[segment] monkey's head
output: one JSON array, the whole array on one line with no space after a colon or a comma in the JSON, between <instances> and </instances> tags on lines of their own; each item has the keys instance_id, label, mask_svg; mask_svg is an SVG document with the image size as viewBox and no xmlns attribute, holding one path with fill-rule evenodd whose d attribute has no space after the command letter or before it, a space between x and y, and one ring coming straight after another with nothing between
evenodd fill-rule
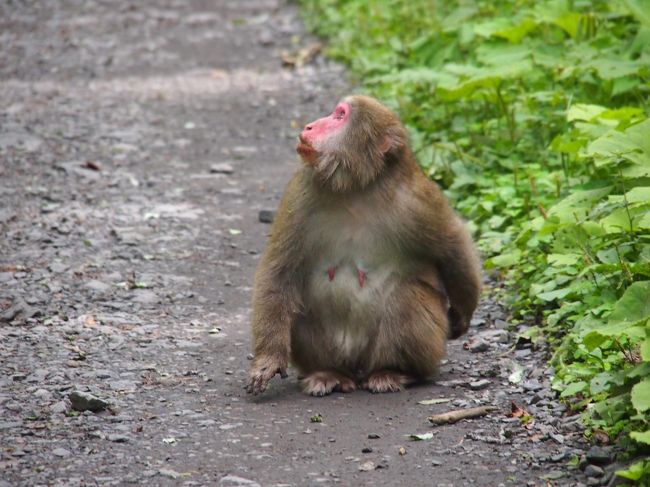
<instances>
[{"instance_id":1,"label":"monkey's head","mask_svg":"<svg viewBox=\"0 0 650 487\"><path fill-rule=\"evenodd\" d=\"M313 168L318 179L322 185L334 191L341 192L363 188L377 179L388 164L401 160L400 156L406 145L406 136L405 129L396 115L376 100L365 96L356 95L347 97L338 103L331 114L306 125L299 137L300 142L295 148L305 163Z\"/></svg>"}]
</instances>

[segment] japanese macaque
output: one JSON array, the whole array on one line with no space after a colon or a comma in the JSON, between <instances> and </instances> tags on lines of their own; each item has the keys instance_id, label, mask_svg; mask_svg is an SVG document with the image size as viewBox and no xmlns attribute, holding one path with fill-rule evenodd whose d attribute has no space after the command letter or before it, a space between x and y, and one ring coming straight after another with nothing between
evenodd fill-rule
<instances>
[{"instance_id":1,"label":"japanese macaque","mask_svg":"<svg viewBox=\"0 0 650 487\"><path fill-rule=\"evenodd\" d=\"M246 388L252 394L262 393L276 374L286 378L288 362L298 369L304 393L320 396L336 391L349 392L359 387L374 392L397 391L411 383L431 377L445 353L447 338L456 338L466 332L480 295L480 263L468 231L449 205L440 189L421 172L409 147L405 130L397 116L376 100L363 96L349 96L338 104L332 114L306 125L295 148L304 163L289 183L272 227L271 236L255 276L252 325L254 356Z\"/></svg>"}]
</instances>

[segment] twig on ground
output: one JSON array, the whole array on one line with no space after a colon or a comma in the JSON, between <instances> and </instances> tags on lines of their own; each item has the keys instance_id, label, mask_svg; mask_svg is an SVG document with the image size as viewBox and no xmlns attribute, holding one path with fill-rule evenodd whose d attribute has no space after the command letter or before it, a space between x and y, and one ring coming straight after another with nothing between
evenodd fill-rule
<instances>
[{"instance_id":1,"label":"twig on ground","mask_svg":"<svg viewBox=\"0 0 650 487\"><path fill-rule=\"evenodd\" d=\"M480 407L470 408L451 411L444 413L433 415L427 418L433 425L451 424L463 419L468 419L483 416L498 409L493 406L482 406Z\"/></svg>"}]
</instances>

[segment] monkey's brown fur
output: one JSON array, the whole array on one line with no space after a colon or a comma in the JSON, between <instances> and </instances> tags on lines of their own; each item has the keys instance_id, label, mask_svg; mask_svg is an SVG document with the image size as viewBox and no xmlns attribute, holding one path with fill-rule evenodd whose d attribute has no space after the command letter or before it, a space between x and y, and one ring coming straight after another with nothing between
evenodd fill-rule
<instances>
[{"instance_id":1,"label":"monkey's brown fur","mask_svg":"<svg viewBox=\"0 0 650 487\"><path fill-rule=\"evenodd\" d=\"M432 376L444 354L447 337L455 338L466 332L480 295L480 263L466 228L450 207L440 189L421 172L409 147L404 127L395 114L375 100L361 95L345 98L352 110L343 131L323 142L323 148L294 175L287 188L273 225L270 239L257 271L254 284L252 325L255 358L251 368L247 390L257 395L277 372L285 378L289 359L303 377L304 392L320 395L362 387L377 392L399 390L403 385Z\"/></svg>"}]
</instances>

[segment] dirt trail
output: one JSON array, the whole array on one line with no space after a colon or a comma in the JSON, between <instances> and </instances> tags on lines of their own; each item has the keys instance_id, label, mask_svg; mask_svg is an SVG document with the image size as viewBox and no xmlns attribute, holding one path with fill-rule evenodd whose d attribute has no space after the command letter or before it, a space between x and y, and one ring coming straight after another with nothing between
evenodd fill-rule
<instances>
[{"instance_id":1,"label":"dirt trail","mask_svg":"<svg viewBox=\"0 0 650 487\"><path fill-rule=\"evenodd\" d=\"M329 110L349 89L342 69L322 59L296 70L281 67L280 53L310 45L294 5L277 0L221 1L94 2L53 0L46 2L5 1L0 12L0 485L239 485L498 486L547 485L539 476L550 475L556 485L580 485L566 463L581 452L580 425L551 394L541 354L528 344L515 345L501 308L485 302L474 321L470 336L451 344L438 381L397 394L373 395L363 392L311 399L299 393L295 376L274 382L266 395L254 400L243 393L249 354L249 306L252 276L270 226L257 220L260 210L273 210L296 163L293 146L298 127ZM432 428L425 419L433 412L492 403L500 409L484 418ZM73 411L68 398L76 390L108 401L109 409L99 413ZM514 400L536 418L527 427L507 415ZM432 432L433 439L410 442L408 435ZM436 397L450 402L422 406L418 401Z\"/></svg>"}]
</instances>

